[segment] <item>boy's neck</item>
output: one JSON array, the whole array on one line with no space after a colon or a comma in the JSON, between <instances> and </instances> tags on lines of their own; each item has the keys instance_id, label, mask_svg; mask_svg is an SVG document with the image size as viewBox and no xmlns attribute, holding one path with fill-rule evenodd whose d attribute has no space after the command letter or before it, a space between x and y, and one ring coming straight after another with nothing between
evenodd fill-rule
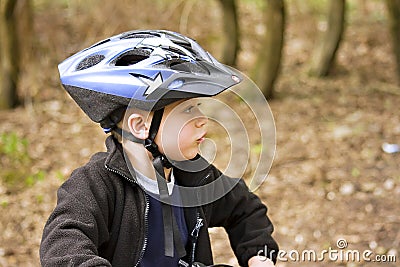
<instances>
[{"instance_id":1,"label":"boy's neck","mask_svg":"<svg viewBox=\"0 0 400 267\"><path fill-rule=\"evenodd\" d=\"M171 172L172 168L164 168L165 177L168 182L171 180L170 177Z\"/></svg>"},{"instance_id":2,"label":"boy's neck","mask_svg":"<svg viewBox=\"0 0 400 267\"><path fill-rule=\"evenodd\" d=\"M145 176L156 181L155 170L152 163L152 155L140 144L138 144L128 141L122 143L124 149L131 163L134 168ZM169 181L170 174L171 172L171 168L164 168L165 177Z\"/></svg>"}]
</instances>

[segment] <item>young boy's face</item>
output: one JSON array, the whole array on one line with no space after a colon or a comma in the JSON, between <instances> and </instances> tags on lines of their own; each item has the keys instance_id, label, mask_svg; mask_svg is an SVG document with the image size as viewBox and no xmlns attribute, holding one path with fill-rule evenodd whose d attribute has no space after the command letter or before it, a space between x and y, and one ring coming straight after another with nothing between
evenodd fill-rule
<instances>
[{"instance_id":1,"label":"young boy's face","mask_svg":"<svg viewBox=\"0 0 400 267\"><path fill-rule=\"evenodd\" d=\"M199 152L199 145L204 141L207 130L207 125L208 119L201 111L199 107L201 103L200 100L195 98L184 101L179 101L165 107L163 118L160 125L160 128L155 140L161 152L171 159L179 161L191 159L195 157Z\"/></svg>"}]
</instances>

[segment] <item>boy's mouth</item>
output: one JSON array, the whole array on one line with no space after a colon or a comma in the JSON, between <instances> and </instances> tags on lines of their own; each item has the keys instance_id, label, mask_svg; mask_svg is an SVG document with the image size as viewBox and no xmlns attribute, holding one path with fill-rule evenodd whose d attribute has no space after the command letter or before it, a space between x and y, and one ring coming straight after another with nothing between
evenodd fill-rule
<instances>
[{"instance_id":1,"label":"boy's mouth","mask_svg":"<svg viewBox=\"0 0 400 267\"><path fill-rule=\"evenodd\" d=\"M205 135L206 137L207 132L206 132L202 134L200 138L196 139L196 142L200 144L201 143L205 140Z\"/></svg>"}]
</instances>

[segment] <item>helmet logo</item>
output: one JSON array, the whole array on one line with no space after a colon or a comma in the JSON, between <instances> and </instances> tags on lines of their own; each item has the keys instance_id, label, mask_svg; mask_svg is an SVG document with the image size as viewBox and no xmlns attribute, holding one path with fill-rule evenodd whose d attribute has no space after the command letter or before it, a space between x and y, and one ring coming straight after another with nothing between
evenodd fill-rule
<instances>
[{"instance_id":1,"label":"helmet logo","mask_svg":"<svg viewBox=\"0 0 400 267\"><path fill-rule=\"evenodd\" d=\"M231 76L233 81L237 83L240 83L241 81L242 80L238 77L239 76L233 75Z\"/></svg>"},{"instance_id":2,"label":"helmet logo","mask_svg":"<svg viewBox=\"0 0 400 267\"><path fill-rule=\"evenodd\" d=\"M162 76L160 72L158 72L155 78L151 78L141 74L137 74L131 73L130 74L136 77L144 84L148 86L145 90L143 94L143 96L147 96L155 91L163 82Z\"/></svg>"}]
</instances>

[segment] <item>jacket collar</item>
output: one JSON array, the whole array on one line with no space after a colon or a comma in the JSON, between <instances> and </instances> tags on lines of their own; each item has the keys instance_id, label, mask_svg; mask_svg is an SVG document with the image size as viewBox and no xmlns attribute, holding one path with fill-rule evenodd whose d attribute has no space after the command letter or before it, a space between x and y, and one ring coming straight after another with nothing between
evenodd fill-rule
<instances>
[{"instance_id":1,"label":"jacket collar","mask_svg":"<svg viewBox=\"0 0 400 267\"><path fill-rule=\"evenodd\" d=\"M125 158L122 146L113 136L108 136L105 143L107 149L108 155L105 162L105 166L106 168L123 176L127 179L133 182L134 178L128 168L127 163L125 160Z\"/></svg>"},{"instance_id":2,"label":"jacket collar","mask_svg":"<svg viewBox=\"0 0 400 267\"><path fill-rule=\"evenodd\" d=\"M175 178L178 184L183 186L190 187L197 186L210 181L205 181L204 178L209 178L209 173L214 174L211 176L219 177L220 174L216 168L199 155L195 159L186 161L179 162L175 162L173 169ZM122 145L112 136L109 136L106 140L106 144L108 155L105 162L105 167L110 170L121 175L125 178L132 182L135 182L135 178L128 168L128 164L131 164L125 160L125 158Z\"/></svg>"}]
</instances>

